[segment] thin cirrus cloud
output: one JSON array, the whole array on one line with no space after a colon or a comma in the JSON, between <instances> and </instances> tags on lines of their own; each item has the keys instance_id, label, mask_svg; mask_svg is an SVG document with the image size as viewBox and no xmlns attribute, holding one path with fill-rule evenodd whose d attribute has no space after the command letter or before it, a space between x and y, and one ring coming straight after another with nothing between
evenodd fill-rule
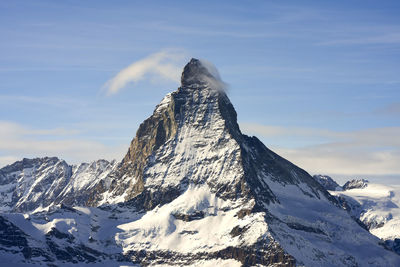
<instances>
[{"instance_id":1,"label":"thin cirrus cloud","mask_svg":"<svg viewBox=\"0 0 400 267\"><path fill-rule=\"evenodd\" d=\"M349 131L334 131L315 128L270 126L247 123L242 123L241 126L244 132L248 132L265 138L272 139L280 138L286 141L306 139L317 141L295 148L289 148L275 145L274 149L277 153L312 173L318 173L336 175L400 175L400 141L398 137L400 134L400 127L393 127L373 128L361 130Z\"/></svg>"},{"instance_id":2,"label":"thin cirrus cloud","mask_svg":"<svg viewBox=\"0 0 400 267\"><path fill-rule=\"evenodd\" d=\"M110 160L115 159L120 159L126 150L126 146L108 146L103 143L80 137L78 130L60 128L48 129L36 129L18 123L7 121L0 121L0 167L10 164L25 157L57 156L63 159L70 160L74 163L85 162L102 158Z\"/></svg>"},{"instance_id":3,"label":"thin cirrus cloud","mask_svg":"<svg viewBox=\"0 0 400 267\"><path fill-rule=\"evenodd\" d=\"M180 51L175 51L165 50L153 54L135 62L120 71L111 79L107 82L104 86L108 95L116 94L130 83L134 83L144 79L150 79L151 81L158 80L164 80L175 82L179 82L183 61L187 58L184 52Z\"/></svg>"}]
</instances>

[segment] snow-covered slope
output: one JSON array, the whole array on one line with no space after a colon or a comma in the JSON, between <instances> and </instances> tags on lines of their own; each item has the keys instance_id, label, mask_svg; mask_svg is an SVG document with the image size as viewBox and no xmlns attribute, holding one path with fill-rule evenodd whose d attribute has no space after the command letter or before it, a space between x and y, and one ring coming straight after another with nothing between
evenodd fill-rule
<instances>
[{"instance_id":1,"label":"snow-covered slope","mask_svg":"<svg viewBox=\"0 0 400 267\"><path fill-rule=\"evenodd\" d=\"M385 245L400 255L400 186L393 186L371 183L367 180L363 179L355 179L348 181L341 187L336 187L332 189L331 185L336 183L330 176L319 175L312 176L333 195L344 209L362 226L370 231L374 235L385 241ZM320 177L329 177L329 182L327 183L326 179L320 179Z\"/></svg>"},{"instance_id":2,"label":"snow-covered slope","mask_svg":"<svg viewBox=\"0 0 400 267\"><path fill-rule=\"evenodd\" d=\"M361 188L350 189L342 192L332 191L331 194L344 199L349 207L349 210L351 214L365 224L371 233L382 239L390 242L400 238L400 186L388 186L379 184L369 183Z\"/></svg>"},{"instance_id":3,"label":"snow-covered slope","mask_svg":"<svg viewBox=\"0 0 400 267\"><path fill-rule=\"evenodd\" d=\"M64 183L62 178L50 179L43 192L55 192L48 189L55 183L64 185L58 194L60 201L53 201L47 211L37 211L25 216L10 213L3 216L4 222L26 239L19 254L32 264L46 259L57 265L81 262L120 260L143 265L195 265L293 266L400 266L400 257L380 244L380 240L358 225L330 194L313 178L306 172L268 149L255 137L250 137L242 134L237 123L236 112L222 88L223 84L215 70L193 58L184 68L181 87L164 98L149 118L142 123L130 145L128 152L121 163L98 164L92 168L86 166L69 168L71 173ZM39 256L32 257L22 251L24 247L40 250ZM92 206L71 208L57 203ZM15 249L18 245L0 246L0 250ZM5 184L10 184L11 176L3 175ZM40 201L32 203L39 207ZM74 172L81 173L74 178ZM76 197L84 195L82 199Z\"/></svg>"},{"instance_id":4,"label":"snow-covered slope","mask_svg":"<svg viewBox=\"0 0 400 267\"><path fill-rule=\"evenodd\" d=\"M109 183L107 179L109 173L118 166L115 161L111 162L100 160L90 163L83 163L77 166L68 165L66 162L55 157L49 158L24 159L13 164L0 169L0 211L13 211L28 212L37 209L41 209L62 203L70 205L84 205L87 200L91 198L91 189L95 188L101 185Z\"/></svg>"}]
</instances>

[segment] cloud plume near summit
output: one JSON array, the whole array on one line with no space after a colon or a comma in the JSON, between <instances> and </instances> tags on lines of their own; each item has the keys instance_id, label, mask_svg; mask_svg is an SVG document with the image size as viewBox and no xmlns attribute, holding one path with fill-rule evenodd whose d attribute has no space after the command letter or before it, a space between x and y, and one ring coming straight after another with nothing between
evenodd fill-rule
<instances>
[{"instance_id":1,"label":"cloud plume near summit","mask_svg":"<svg viewBox=\"0 0 400 267\"><path fill-rule=\"evenodd\" d=\"M208 82L207 83L211 86L211 87L215 89L224 91L225 90L228 88L228 84L222 80L218 70L214 64L207 60L203 59L199 59L200 62L207 70L213 77L214 78L210 78L206 76L201 77Z\"/></svg>"},{"instance_id":2,"label":"cloud plume near summit","mask_svg":"<svg viewBox=\"0 0 400 267\"><path fill-rule=\"evenodd\" d=\"M141 80L148 79L152 81L160 80L176 82L179 83L182 66L186 58L185 53L181 51L165 50L150 55L142 59L132 63L132 64L118 72L113 78L106 82L104 88L108 95L115 94L130 83L135 83Z\"/></svg>"}]
</instances>

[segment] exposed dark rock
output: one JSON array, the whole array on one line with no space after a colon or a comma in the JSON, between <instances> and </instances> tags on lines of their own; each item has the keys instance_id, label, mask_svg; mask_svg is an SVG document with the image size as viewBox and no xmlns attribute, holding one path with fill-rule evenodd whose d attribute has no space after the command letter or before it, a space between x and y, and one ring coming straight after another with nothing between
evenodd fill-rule
<instances>
[{"instance_id":1,"label":"exposed dark rock","mask_svg":"<svg viewBox=\"0 0 400 267\"><path fill-rule=\"evenodd\" d=\"M319 234L326 235L323 231L317 228L312 227L303 225L299 223L287 223L288 226L293 229L307 232Z\"/></svg>"},{"instance_id":2,"label":"exposed dark rock","mask_svg":"<svg viewBox=\"0 0 400 267\"><path fill-rule=\"evenodd\" d=\"M4 217L0 216L0 245L7 247L17 247L22 249L27 247L28 246L28 242L26 237L27 235L12 223L5 219Z\"/></svg>"},{"instance_id":3,"label":"exposed dark rock","mask_svg":"<svg viewBox=\"0 0 400 267\"><path fill-rule=\"evenodd\" d=\"M237 214L238 218L241 219L248 215L249 215L253 212L252 211L251 209L241 209Z\"/></svg>"},{"instance_id":4,"label":"exposed dark rock","mask_svg":"<svg viewBox=\"0 0 400 267\"><path fill-rule=\"evenodd\" d=\"M29 259L33 257L37 257L42 256L45 260L43 261L52 261L52 258L43 249L39 248L31 247L28 241L28 235L21 230L12 223L0 215L0 250L10 252L14 254L21 253L25 259Z\"/></svg>"},{"instance_id":5,"label":"exposed dark rock","mask_svg":"<svg viewBox=\"0 0 400 267\"><path fill-rule=\"evenodd\" d=\"M71 234L67 233L63 233L58 230L58 229L53 227L46 235L48 237L54 237L58 239L66 239L67 241L72 243L73 242L75 238Z\"/></svg>"},{"instance_id":6,"label":"exposed dark rock","mask_svg":"<svg viewBox=\"0 0 400 267\"><path fill-rule=\"evenodd\" d=\"M72 212L76 212L76 210L74 208L64 204L65 203L61 203L60 208L64 210Z\"/></svg>"},{"instance_id":7,"label":"exposed dark rock","mask_svg":"<svg viewBox=\"0 0 400 267\"><path fill-rule=\"evenodd\" d=\"M188 86L190 86L194 84L199 85L203 84L205 80L204 78L206 77L210 79L215 79L219 77L214 77L207 69L198 59L192 58L188 64L184 67L181 78L181 83L183 87Z\"/></svg>"},{"instance_id":8,"label":"exposed dark rock","mask_svg":"<svg viewBox=\"0 0 400 267\"><path fill-rule=\"evenodd\" d=\"M201 260L220 259L234 259L242 263L242 266L254 266L258 265L267 266L273 266L292 267L296 266L296 262L294 258L283 251L281 247L276 242L264 240L250 247L230 247L211 253L192 253L184 254L167 251L148 251L144 250L136 251L129 251L127 255L133 263L140 264L146 266L150 264L178 264L184 266L186 266Z\"/></svg>"},{"instance_id":9,"label":"exposed dark rock","mask_svg":"<svg viewBox=\"0 0 400 267\"><path fill-rule=\"evenodd\" d=\"M177 219L180 220L187 222L193 221L194 220L198 220L204 218L205 215L203 211L195 211L194 213L188 214L176 213L172 215Z\"/></svg>"},{"instance_id":10,"label":"exposed dark rock","mask_svg":"<svg viewBox=\"0 0 400 267\"><path fill-rule=\"evenodd\" d=\"M367 187L369 182L368 180L362 179L353 179L353 180L346 182L343 186L343 190L357 189L361 189Z\"/></svg>"},{"instance_id":11,"label":"exposed dark rock","mask_svg":"<svg viewBox=\"0 0 400 267\"><path fill-rule=\"evenodd\" d=\"M57 259L62 261L75 263L82 262L92 263L108 257L108 255L103 254L82 244L75 247L71 246L60 247L57 243L49 239L47 239L46 243L51 252L54 254Z\"/></svg>"},{"instance_id":12,"label":"exposed dark rock","mask_svg":"<svg viewBox=\"0 0 400 267\"><path fill-rule=\"evenodd\" d=\"M243 234L249 227L242 227L236 226L231 230L230 235L233 237L235 237Z\"/></svg>"},{"instance_id":13,"label":"exposed dark rock","mask_svg":"<svg viewBox=\"0 0 400 267\"><path fill-rule=\"evenodd\" d=\"M393 251L400 255L400 239L398 238L393 239L395 240L387 240L384 242L385 246L392 250Z\"/></svg>"},{"instance_id":14,"label":"exposed dark rock","mask_svg":"<svg viewBox=\"0 0 400 267\"><path fill-rule=\"evenodd\" d=\"M339 189L340 191L341 189L341 188L330 176L324 175L314 175L313 178L319 183L327 190L335 191Z\"/></svg>"},{"instance_id":15,"label":"exposed dark rock","mask_svg":"<svg viewBox=\"0 0 400 267\"><path fill-rule=\"evenodd\" d=\"M196 231L183 230L185 231L180 232L180 234L183 234L181 235L186 234L187 234L191 235L196 234L199 232L195 230Z\"/></svg>"}]
</instances>

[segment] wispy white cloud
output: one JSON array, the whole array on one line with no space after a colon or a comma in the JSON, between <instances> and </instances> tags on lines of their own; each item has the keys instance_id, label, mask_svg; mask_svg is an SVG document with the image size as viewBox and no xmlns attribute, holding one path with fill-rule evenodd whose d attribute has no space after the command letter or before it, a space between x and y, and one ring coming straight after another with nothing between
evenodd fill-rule
<instances>
[{"instance_id":1,"label":"wispy white cloud","mask_svg":"<svg viewBox=\"0 0 400 267\"><path fill-rule=\"evenodd\" d=\"M186 58L185 53L181 51L165 50L151 55L145 58L135 62L123 69L114 77L105 84L104 87L109 95L117 93L129 83L133 82L137 82L147 77L154 81L155 80L160 79L167 80L179 83L183 63Z\"/></svg>"},{"instance_id":2,"label":"wispy white cloud","mask_svg":"<svg viewBox=\"0 0 400 267\"><path fill-rule=\"evenodd\" d=\"M279 136L284 136L292 138L301 136L314 137L324 137L325 139L335 143L339 142L346 143L350 142L353 144L359 143L360 144L367 144L370 146L384 147L383 146L400 148L400 139L395 137L400 136L400 127L394 127L372 128L363 130L349 131L336 131L316 128L298 127L293 127L271 126L248 123L242 123L241 126L245 131L252 133L259 134L266 137Z\"/></svg>"},{"instance_id":3,"label":"wispy white cloud","mask_svg":"<svg viewBox=\"0 0 400 267\"><path fill-rule=\"evenodd\" d=\"M108 146L100 142L94 141L89 139L85 139L79 136L80 131L73 129L56 128L52 129L37 129L25 126L14 122L6 121L0 121L0 167L12 163L16 160L26 157L56 156L75 163L103 158L108 160L115 159L120 160L127 149L126 145L116 146Z\"/></svg>"},{"instance_id":4,"label":"wispy white cloud","mask_svg":"<svg viewBox=\"0 0 400 267\"><path fill-rule=\"evenodd\" d=\"M53 135L62 136L73 135L77 134L81 131L77 130L60 128L48 129L33 129L25 127L17 123L8 121L0 121L0 139L6 139L11 137L26 136L30 136ZM1 142L0 145L1 147Z\"/></svg>"},{"instance_id":5,"label":"wispy white cloud","mask_svg":"<svg viewBox=\"0 0 400 267\"><path fill-rule=\"evenodd\" d=\"M275 151L282 156L290 160L299 166L312 173L334 174L341 175L388 175L395 174L400 175L400 138L400 127L375 128L355 131L336 131L312 128L269 126L243 123L241 126L244 132L248 132L270 140L277 137L283 138L286 140L299 140L305 137L315 140L314 144L309 144L305 146L295 148L291 147L277 146L269 143Z\"/></svg>"},{"instance_id":6,"label":"wispy white cloud","mask_svg":"<svg viewBox=\"0 0 400 267\"><path fill-rule=\"evenodd\" d=\"M392 151L391 150L371 151L368 146L354 150L349 147L345 150L333 144L314 146L295 149L281 148L278 147L274 149L277 153L293 162L311 173L318 173L334 175L344 175L353 176L374 175L378 176L387 175L396 175L400 176L400 169L399 165L400 159L400 154L398 150Z\"/></svg>"},{"instance_id":7,"label":"wispy white cloud","mask_svg":"<svg viewBox=\"0 0 400 267\"><path fill-rule=\"evenodd\" d=\"M201 64L202 64L213 77L213 78L203 75L202 79L206 81L211 87L212 88L219 90L225 90L228 88L228 84L224 82L221 78L218 70L215 66L214 64L209 61L204 59L200 59Z\"/></svg>"}]
</instances>

